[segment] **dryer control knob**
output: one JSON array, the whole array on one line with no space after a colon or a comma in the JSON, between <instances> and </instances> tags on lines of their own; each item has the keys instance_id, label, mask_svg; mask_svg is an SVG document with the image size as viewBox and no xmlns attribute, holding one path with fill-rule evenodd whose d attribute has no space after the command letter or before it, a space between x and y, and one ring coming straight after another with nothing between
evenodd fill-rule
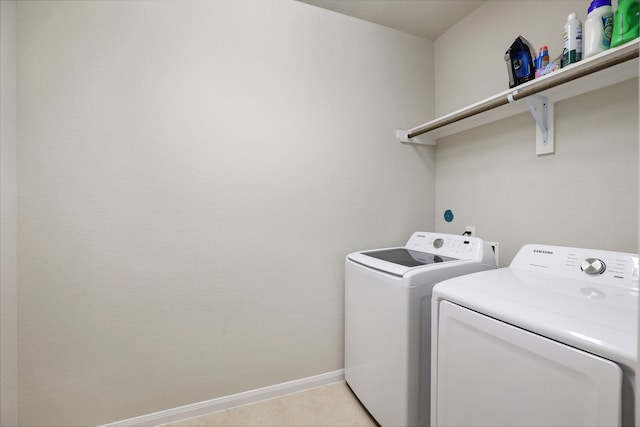
<instances>
[{"instance_id":1,"label":"dryer control knob","mask_svg":"<svg viewBox=\"0 0 640 427\"><path fill-rule=\"evenodd\" d=\"M588 274L601 274L605 271L606 267L605 263L603 261L596 258L588 258L583 260L581 264L581 270Z\"/></svg>"}]
</instances>

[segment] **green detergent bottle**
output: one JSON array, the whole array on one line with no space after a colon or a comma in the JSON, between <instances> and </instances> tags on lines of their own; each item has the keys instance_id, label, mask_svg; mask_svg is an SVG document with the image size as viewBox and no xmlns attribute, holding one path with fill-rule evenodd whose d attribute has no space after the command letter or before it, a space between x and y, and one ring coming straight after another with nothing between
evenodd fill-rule
<instances>
[{"instance_id":1,"label":"green detergent bottle","mask_svg":"<svg viewBox=\"0 0 640 427\"><path fill-rule=\"evenodd\" d=\"M639 33L640 15L639 17L640 7L640 0L619 0L617 9L615 12L614 18L613 33L611 39L611 46L612 48L623 44L638 37Z\"/></svg>"}]
</instances>

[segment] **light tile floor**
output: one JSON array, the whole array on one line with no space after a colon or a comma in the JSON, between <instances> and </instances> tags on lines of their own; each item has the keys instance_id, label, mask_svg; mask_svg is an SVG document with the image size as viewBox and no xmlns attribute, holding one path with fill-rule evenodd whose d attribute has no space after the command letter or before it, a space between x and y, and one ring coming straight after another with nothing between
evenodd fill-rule
<instances>
[{"instance_id":1,"label":"light tile floor","mask_svg":"<svg viewBox=\"0 0 640 427\"><path fill-rule=\"evenodd\" d=\"M343 380L323 386L317 387L276 398L236 407L193 418L167 424L160 427L182 427L255 426L351 426L374 427L378 425L356 398Z\"/></svg>"}]
</instances>

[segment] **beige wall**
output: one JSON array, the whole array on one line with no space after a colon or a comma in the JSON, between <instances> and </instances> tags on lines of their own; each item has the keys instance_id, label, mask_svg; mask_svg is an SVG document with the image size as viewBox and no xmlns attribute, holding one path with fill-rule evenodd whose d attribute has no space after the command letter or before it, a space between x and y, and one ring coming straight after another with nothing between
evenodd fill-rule
<instances>
[{"instance_id":1,"label":"beige wall","mask_svg":"<svg viewBox=\"0 0 640 427\"><path fill-rule=\"evenodd\" d=\"M475 225L480 237L499 241L501 245L501 265L506 267L521 246L529 242L636 252L638 246L638 78L558 103L555 118L555 155L535 156L535 123L529 112L439 140L436 152L436 231L457 232L467 225ZM508 89L507 71L502 55L520 32L537 46L548 43L552 57L560 52L561 30L568 13L575 11L585 16L585 2L489 1L435 41L436 87L436 110L442 114ZM454 221L446 224L442 213L447 209L454 211ZM511 17L522 17L517 25L503 17L502 12ZM464 70L468 70L466 79L458 74Z\"/></svg>"},{"instance_id":2,"label":"beige wall","mask_svg":"<svg viewBox=\"0 0 640 427\"><path fill-rule=\"evenodd\" d=\"M16 1L1 1L0 6L0 168L0 338L0 426L12 426L17 424L17 395L18 391L17 364L17 317L16 234L17 228L16 161Z\"/></svg>"},{"instance_id":3,"label":"beige wall","mask_svg":"<svg viewBox=\"0 0 640 427\"><path fill-rule=\"evenodd\" d=\"M247 1L23 2L18 3L18 177L20 421L23 425L89 425L105 423L343 368L343 258L349 251L402 243L415 229L433 230L434 148L410 148L395 141L395 132L433 115L432 42L294 1Z\"/></svg>"},{"instance_id":4,"label":"beige wall","mask_svg":"<svg viewBox=\"0 0 640 427\"><path fill-rule=\"evenodd\" d=\"M416 229L459 232L467 225L476 225L479 236L500 241L504 266L522 244L532 241L630 251L638 250L638 79L557 104L556 154L536 158L534 121L527 113L441 140L438 147L407 147L396 142L394 129L407 129L433 117L442 114L506 89L507 76L502 54L520 31L536 45L548 43L553 57L559 52L561 28L569 11L585 16L584 1L489 1L433 43L294 1L18 2L18 224L20 421L22 425L90 425L114 421L342 368L343 256L353 250L401 243ZM15 279L7 280L16 261L6 256L16 210L10 208L12 163L3 151L15 146L15 138L5 138L6 64L3 60L2 190L2 409L15 404L4 392L16 375L4 353L15 354L15 309L4 292L15 292ZM441 219L444 209L453 209L457 218L449 225ZM2 17L3 59L7 27Z\"/></svg>"}]
</instances>

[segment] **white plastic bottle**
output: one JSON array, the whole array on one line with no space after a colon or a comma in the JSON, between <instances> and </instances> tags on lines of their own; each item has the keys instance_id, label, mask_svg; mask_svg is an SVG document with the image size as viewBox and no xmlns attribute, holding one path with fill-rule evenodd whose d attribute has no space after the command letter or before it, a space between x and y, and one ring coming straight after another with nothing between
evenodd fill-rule
<instances>
[{"instance_id":1,"label":"white plastic bottle","mask_svg":"<svg viewBox=\"0 0 640 427\"><path fill-rule=\"evenodd\" d=\"M576 13L571 13L568 17L567 23L565 25L563 31L563 51L562 66L564 67L570 64L580 61L582 58L582 23L577 17Z\"/></svg>"},{"instance_id":2,"label":"white plastic bottle","mask_svg":"<svg viewBox=\"0 0 640 427\"><path fill-rule=\"evenodd\" d=\"M588 15L584 25L584 58L589 57L608 49L610 47L614 21L613 12L611 5L611 0L593 0L588 9Z\"/></svg>"}]
</instances>

